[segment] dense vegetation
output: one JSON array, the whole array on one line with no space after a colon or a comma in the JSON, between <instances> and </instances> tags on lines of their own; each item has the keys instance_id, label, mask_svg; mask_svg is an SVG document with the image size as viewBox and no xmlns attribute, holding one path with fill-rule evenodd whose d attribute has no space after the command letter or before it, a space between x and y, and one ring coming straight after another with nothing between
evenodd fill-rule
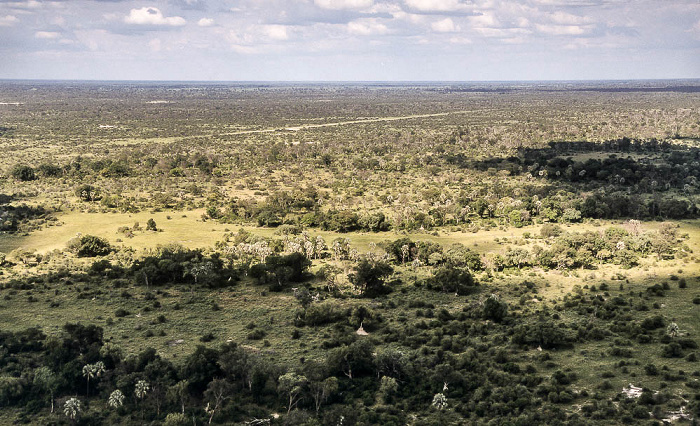
<instances>
[{"instance_id":1,"label":"dense vegetation","mask_svg":"<svg viewBox=\"0 0 700 426\"><path fill-rule=\"evenodd\" d=\"M0 162L0 415L10 424L297 424L301 425L570 424L657 424L662 421L695 422L700 414L700 318L699 137L698 93L659 83L658 90L627 91L614 86L506 85L403 86L62 84L9 82L0 84L2 116L0 144L8 154Z\"/></svg>"}]
</instances>

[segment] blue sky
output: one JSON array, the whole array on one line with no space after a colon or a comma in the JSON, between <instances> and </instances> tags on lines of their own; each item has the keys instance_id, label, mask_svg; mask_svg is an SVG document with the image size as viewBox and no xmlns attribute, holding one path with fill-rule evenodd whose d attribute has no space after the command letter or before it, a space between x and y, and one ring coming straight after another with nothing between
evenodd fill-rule
<instances>
[{"instance_id":1,"label":"blue sky","mask_svg":"<svg viewBox=\"0 0 700 426\"><path fill-rule=\"evenodd\" d=\"M467 0L123 0L0 0L0 78L131 80L358 80L541 80L588 79L700 78L700 0L525 0L519 1Z\"/></svg>"}]
</instances>

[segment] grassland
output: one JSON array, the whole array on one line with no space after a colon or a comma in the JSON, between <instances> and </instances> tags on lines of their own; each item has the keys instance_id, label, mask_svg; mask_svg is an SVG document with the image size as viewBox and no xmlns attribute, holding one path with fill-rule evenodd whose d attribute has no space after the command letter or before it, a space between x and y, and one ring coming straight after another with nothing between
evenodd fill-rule
<instances>
[{"instance_id":1,"label":"grassland","mask_svg":"<svg viewBox=\"0 0 700 426\"><path fill-rule=\"evenodd\" d=\"M181 380L188 384L188 412L199 424L207 421L206 402L213 403L211 387L226 382L229 401L213 422L240 424L265 416L273 424L337 424L342 414L349 424L584 424L652 424L685 409L687 423L700 416L697 361L700 326L700 251L699 176L700 95L660 81L658 90L618 91L611 85L513 85L317 86L80 84L72 88L40 82L0 82L0 148L7 154L0 159L0 226L0 350L0 399L2 416L13 421L68 423L42 406L36 368L46 364L60 379L60 402L75 394L88 403L83 423L164 424L166 414L181 411L177 401L163 396ZM220 355L211 365L227 365L223 345L237 343L248 359L244 373L218 370L198 376L189 366ZM299 409L275 419L269 413L286 411L285 372L304 375ZM301 279L286 281L288 272L264 261L297 254L309 262ZM110 365L94 395L86 393L80 369L99 360ZM67 323L99 326L104 333L96 351L68 332ZM334 377L341 387L318 413L314 408L313 384ZM357 278L364 264L391 271L381 276L376 294L363 290ZM88 235L108 246L106 253L85 255L75 245ZM118 387L130 398L120 410L109 410L103 401ZM28 327L47 335L35 347L16 349ZM148 380L162 391L140 399L132 391L136 380ZM74 360L63 368L50 363L61 340ZM174 277L166 246L187 257ZM642 398L626 398L621 390L629 384L647 389ZM479 261L468 265L449 257L454 247ZM443 391L449 400L447 411L433 407L432 398ZM400 358L392 371L379 361L389 352ZM353 356L360 357L353 378L346 368ZM325 244L311 252L303 245L318 239ZM116 346L123 351L119 360L104 354ZM490 302L503 311L497 315L485 308ZM24 175L18 166L29 166L36 175ZM262 245L266 255L249 254ZM312 359L324 367L314 373ZM356 334L361 323L369 335Z\"/></svg>"}]
</instances>

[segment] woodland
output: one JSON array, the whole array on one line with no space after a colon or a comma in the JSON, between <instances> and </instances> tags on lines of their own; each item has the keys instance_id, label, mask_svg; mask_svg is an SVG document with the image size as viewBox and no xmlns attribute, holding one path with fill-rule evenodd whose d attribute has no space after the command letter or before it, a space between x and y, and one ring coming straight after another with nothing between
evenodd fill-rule
<instances>
[{"instance_id":1,"label":"woodland","mask_svg":"<svg viewBox=\"0 0 700 426\"><path fill-rule=\"evenodd\" d=\"M700 404L700 80L523 83L233 83L0 81L0 280L0 424L95 425L624 425L698 424Z\"/></svg>"}]
</instances>

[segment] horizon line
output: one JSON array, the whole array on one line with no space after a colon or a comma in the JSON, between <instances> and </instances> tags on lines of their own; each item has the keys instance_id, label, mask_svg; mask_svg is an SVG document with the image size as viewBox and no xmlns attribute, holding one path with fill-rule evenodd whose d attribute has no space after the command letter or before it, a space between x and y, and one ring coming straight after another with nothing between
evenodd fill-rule
<instances>
[{"instance_id":1,"label":"horizon line","mask_svg":"<svg viewBox=\"0 0 700 426\"><path fill-rule=\"evenodd\" d=\"M364 84L412 84L483 83L543 83L590 82L642 82L665 81L700 81L700 77L641 78L580 79L535 79L513 80L181 80L175 79L171 80L149 79L87 79L55 78L8 78L0 77L0 82L103 82L126 83L227 83L250 84Z\"/></svg>"}]
</instances>

